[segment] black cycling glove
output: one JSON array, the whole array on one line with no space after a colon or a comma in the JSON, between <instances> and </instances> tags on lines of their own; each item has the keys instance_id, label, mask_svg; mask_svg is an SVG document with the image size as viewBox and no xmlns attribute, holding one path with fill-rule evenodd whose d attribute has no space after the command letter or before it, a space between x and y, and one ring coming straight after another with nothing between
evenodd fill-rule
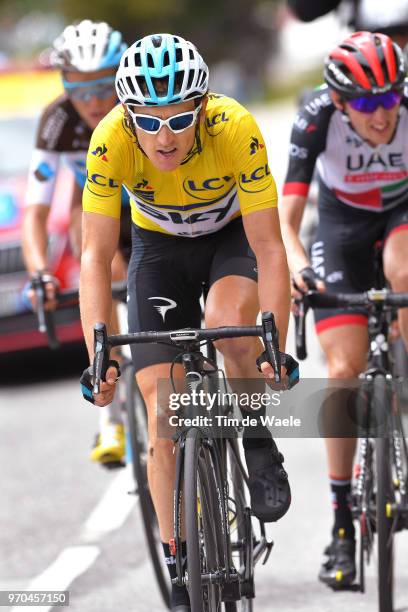
<instances>
[{"instance_id":1,"label":"black cycling glove","mask_svg":"<svg viewBox=\"0 0 408 612\"><path fill-rule=\"evenodd\" d=\"M299 379L299 364L291 355L284 353L280 352L281 361L281 365L286 367L286 373L288 384L288 390L294 386L298 383ZM268 358L267 352L265 350L256 360L258 371L262 373L261 365L266 362L269 363Z\"/></svg>"},{"instance_id":2,"label":"black cycling glove","mask_svg":"<svg viewBox=\"0 0 408 612\"><path fill-rule=\"evenodd\" d=\"M89 401L90 403L95 404L95 400L93 394L93 366L91 365L84 370L81 376L80 381L81 388L82 394L85 400ZM118 361L114 360L110 360L108 363L108 368L112 366L116 368L118 373L117 377L118 379L121 375L120 367Z\"/></svg>"},{"instance_id":3,"label":"black cycling glove","mask_svg":"<svg viewBox=\"0 0 408 612\"><path fill-rule=\"evenodd\" d=\"M307 286L309 290L317 290L317 281L320 280L318 276L314 270L311 266L307 266L299 271L299 273ZM297 285L293 279L293 285L298 291L303 292Z\"/></svg>"}]
</instances>

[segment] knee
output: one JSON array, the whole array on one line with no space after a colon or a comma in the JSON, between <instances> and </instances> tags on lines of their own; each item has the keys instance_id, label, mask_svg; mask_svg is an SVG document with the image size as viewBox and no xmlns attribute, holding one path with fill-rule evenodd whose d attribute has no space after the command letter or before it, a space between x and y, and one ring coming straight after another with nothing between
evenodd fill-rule
<instances>
[{"instance_id":1,"label":"knee","mask_svg":"<svg viewBox=\"0 0 408 612\"><path fill-rule=\"evenodd\" d=\"M246 326L255 324L248 315L248 308L238 303L234 305L231 305L221 313L217 312L206 313L206 327L235 326ZM253 354L254 350L254 338L234 338L219 340L215 342L215 346L222 354L224 358L239 359L244 359L248 356Z\"/></svg>"},{"instance_id":2,"label":"knee","mask_svg":"<svg viewBox=\"0 0 408 612\"><path fill-rule=\"evenodd\" d=\"M394 268L388 272L387 277L390 283L393 290L401 292L408 291L408 270L406 266L402 266L398 268Z\"/></svg>"},{"instance_id":3,"label":"knee","mask_svg":"<svg viewBox=\"0 0 408 612\"><path fill-rule=\"evenodd\" d=\"M328 372L329 378L336 379L349 379L357 377L364 369L364 364L357 364L347 360L339 358L329 360Z\"/></svg>"},{"instance_id":4,"label":"knee","mask_svg":"<svg viewBox=\"0 0 408 612\"><path fill-rule=\"evenodd\" d=\"M254 339L252 338L232 338L230 339L220 340L215 343L217 349L220 351L224 358L236 361L244 361L248 358L254 355L256 351Z\"/></svg>"}]
</instances>

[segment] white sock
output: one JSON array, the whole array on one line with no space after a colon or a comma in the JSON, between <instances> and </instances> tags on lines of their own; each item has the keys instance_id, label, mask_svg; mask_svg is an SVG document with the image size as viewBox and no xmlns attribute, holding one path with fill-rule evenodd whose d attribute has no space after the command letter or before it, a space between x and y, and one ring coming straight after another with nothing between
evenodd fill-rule
<instances>
[{"instance_id":1,"label":"white sock","mask_svg":"<svg viewBox=\"0 0 408 612\"><path fill-rule=\"evenodd\" d=\"M104 426L108 423L123 424L123 421L120 401L118 397L114 397L113 402L103 407L99 408L99 424L101 429Z\"/></svg>"}]
</instances>

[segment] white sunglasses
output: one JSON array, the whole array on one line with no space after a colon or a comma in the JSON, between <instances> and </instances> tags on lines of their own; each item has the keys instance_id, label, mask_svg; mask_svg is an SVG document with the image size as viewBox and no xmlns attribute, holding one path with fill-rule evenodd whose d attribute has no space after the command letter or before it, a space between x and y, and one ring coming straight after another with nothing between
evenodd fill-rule
<instances>
[{"instance_id":1,"label":"white sunglasses","mask_svg":"<svg viewBox=\"0 0 408 612\"><path fill-rule=\"evenodd\" d=\"M136 113L131 110L130 105L127 106L128 111L133 120L136 127L150 134L157 134L163 126L167 126L172 132L177 134L183 132L194 124L201 109L202 105L201 102L198 107L192 111L190 111L174 115L165 120L158 117Z\"/></svg>"}]
</instances>

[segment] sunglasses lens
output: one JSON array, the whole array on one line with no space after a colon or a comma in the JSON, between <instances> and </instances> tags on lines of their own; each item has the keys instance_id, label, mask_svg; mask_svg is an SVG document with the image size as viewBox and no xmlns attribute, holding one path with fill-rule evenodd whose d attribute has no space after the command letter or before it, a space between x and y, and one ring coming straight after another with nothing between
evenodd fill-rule
<instances>
[{"instance_id":1,"label":"sunglasses lens","mask_svg":"<svg viewBox=\"0 0 408 612\"><path fill-rule=\"evenodd\" d=\"M365 113L373 113L381 106L387 110L394 108L401 100L401 95L394 91L390 91L383 94L375 96L365 96L350 100L349 103L354 110Z\"/></svg>"},{"instance_id":2,"label":"sunglasses lens","mask_svg":"<svg viewBox=\"0 0 408 612\"><path fill-rule=\"evenodd\" d=\"M137 127L147 132L151 132L153 133L158 131L160 127L160 122L157 118L138 115L135 115L135 120Z\"/></svg>"},{"instance_id":3,"label":"sunglasses lens","mask_svg":"<svg viewBox=\"0 0 408 612\"><path fill-rule=\"evenodd\" d=\"M106 99L109 97L114 95L115 89L110 85L102 85L98 86L86 88L82 87L74 88L68 91L68 94L74 99L83 101L88 102L92 97L96 97L99 99Z\"/></svg>"},{"instance_id":4,"label":"sunglasses lens","mask_svg":"<svg viewBox=\"0 0 408 612\"><path fill-rule=\"evenodd\" d=\"M170 128L175 131L179 131L184 130L191 126L194 121L194 112L189 112L191 113L186 113L182 115L173 117L169 121Z\"/></svg>"}]
</instances>

